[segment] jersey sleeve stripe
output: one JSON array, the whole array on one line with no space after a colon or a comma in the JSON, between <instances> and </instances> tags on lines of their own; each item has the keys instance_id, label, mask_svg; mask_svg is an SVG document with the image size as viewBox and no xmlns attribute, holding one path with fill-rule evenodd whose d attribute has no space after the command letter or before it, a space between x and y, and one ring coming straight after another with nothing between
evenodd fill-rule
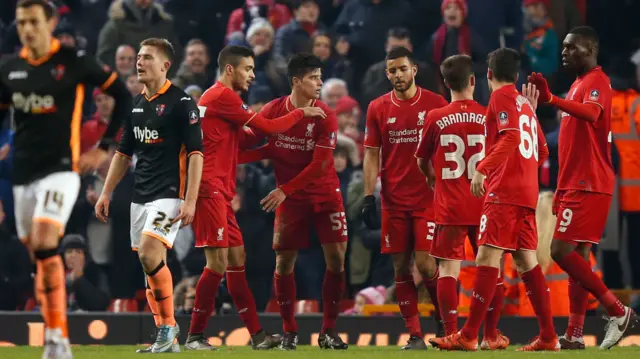
<instances>
[{"instance_id":1,"label":"jersey sleeve stripe","mask_svg":"<svg viewBox=\"0 0 640 359\"><path fill-rule=\"evenodd\" d=\"M504 131L521 131L517 128L503 128L505 129L501 129L500 128L499 133L502 133Z\"/></svg>"},{"instance_id":2,"label":"jersey sleeve stripe","mask_svg":"<svg viewBox=\"0 0 640 359\"><path fill-rule=\"evenodd\" d=\"M100 86L101 90L103 90L103 91L107 89L114 83L118 76L116 72L112 72L108 79Z\"/></svg>"},{"instance_id":3,"label":"jersey sleeve stripe","mask_svg":"<svg viewBox=\"0 0 640 359\"><path fill-rule=\"evenodd\" d=\"M189 157L192 155L199 155L203 157L204 157L203 153L200 151L193 151L191 152L186 156Z\"/></svg>"},{"instance_id":4,"label":"jersey sleeve stripe","mask_svg":"<svg viewBox=\"0 0 640 359\"><path fill-rule=\"evenodd\" d=\"M582 103L592 103L598 105L603 111L604 109L604 108L600 103L592 101L585 101Z\"/></svg>"},{"instance_id":5,"label":"jersey sleeve stripe","mask_svg":"<svg viewBox=\"0 0 640 359\"><path fill-rule=\"evenodd\" d=\"M364 147L373 148L380 148L380 146L376 146L366 145L365 143Z\"/></svg>"},{"instance_id":6,"label":"jersey sleeve stripe","mask_svg":"<svg viewBox=\"0 0 640 359\"><path fill-rule=\"evenodd\" d=\"M83 84L78 84L76 87L76 95L72 114L70 141L70 145L72 160L72 169L76 172L78 172L78 166L80 157L81 143L81 134L82 118L84 102L85 88Z\"/></svg>"},{"instance_id":7,"label":"jersey sleeve stripe","mask_svg":"<svg viewBox=\"0 0 640 359\"><path fill-rule=\"evenodd\" d=\"M131 156L130 156L119 151L116 151L116 153L124 157L129 159L130 160L132 159Z\"/></svg>"},{"instance_id":8,"label":"jersey sleeve stripe","mask_svg":"<svg viewBox=\"0 0 640 359\"><path fill-rule=\"evenodd\" d=\"M253 119L258 113L257 112L253 114L254 115L250 117L252 118L250 118L245 122L244 126L247 126Z\"/></svg>"},{"instance_id":9,"label":"jersey sleeve stripe","mask_svg":"<svg viewBox=\"0 0 640 359\"><path fill-rule=\"evenodd\" d=\"M316 147L324 148L333 150L336 148L334 147L324 146L320 145L316 145Z\"/></svg>"}]
</instances>

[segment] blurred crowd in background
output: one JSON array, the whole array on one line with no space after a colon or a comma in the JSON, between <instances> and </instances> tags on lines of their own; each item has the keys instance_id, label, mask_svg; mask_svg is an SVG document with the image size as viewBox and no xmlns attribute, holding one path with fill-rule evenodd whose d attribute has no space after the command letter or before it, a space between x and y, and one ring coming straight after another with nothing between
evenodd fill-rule
<instances>
[{"instance_id":1,"label":"blurred crowd in background","mask_svg":"<svg viewBox=\"0 0 640 359\"><path fill-rule=\"evenodd\" d=\"M486 80L486 54L499 47L519 49L524 57L520 85L531 71L540 72L548 78L555 94L566 92L575 76L560 69L561 40L572 27L585 24L595 27L601 39L600 60L616 91L613 119L614 143L613 159L621 181L603 243L596 249L599 266L609 288L640 288L640 262L633 257L640 252L640 126L640 114L635 110L640 98L640 27L633 25L640 10L640 2L628 0L214 0L54 0L60 17L54 34L64 44L97 57L104 66L116 70L134 97L142 91L135 69L138 44L147 37L165 37L174 44L177 54L169 78L196 99L216 81L218 52L227 44L248 46L256 55L256 80L244 99L256 111L276 97L287 95L290 91L286 76L287 58L300 51L312 52L324 62L321 99L338 113L339 139L334 157L347 211L349 242L347 257L348 298L356 298L356 306L393 301L393 268L390 257L380 255L380 232L367 229L360 221L363 189L361 169L365 118L369 102L392 89L385 75L385 53L395 46L411 49L418 63L417 85L448 97L439 73L439 64L448 56L463 53L473 57L477 79L476 100L486 105L490 95ZM135 298L144 287L144 277L135 253L130 250L129 227L134 164L116 190L111 203L110 220L106 225L96 220L93 211L107 168L83 178L81 192L60 248L68 270L69 310L106 310L116 298ZM258 202L276 186L273 170L268 160L238 167L238 190L232 204L246 244L248 280L260 310L265 309L272 295L272 277L275 255L271 249L274 215L263 212ZM26 248L16 239L11 188L11 153L0 165L0 310L21 309L32 295L32 265ZM181 230L168 259L175 283L179 311L190 312L195 284L206 262L201 249L194 248L194 232L187 226ZM82 151L94 147L109 123L115 101L98 89L88 89L82 133ZM320 299L325 262L319 245L301 252L295 269L298 299ZM547 198L554 189L557 170L557 133L560 116L553 109L540 106L538 114L551 149L551 158L543 167L541 177L541 198ZM14 22L15 0L0 1L0 55L7 56L21 49ZM216 303L222 312L231 307L223 283ZM0 146L13 141L10 125L0 131ZM538 209L550 214L549 203Z\"/></svg>"}]
</instances>

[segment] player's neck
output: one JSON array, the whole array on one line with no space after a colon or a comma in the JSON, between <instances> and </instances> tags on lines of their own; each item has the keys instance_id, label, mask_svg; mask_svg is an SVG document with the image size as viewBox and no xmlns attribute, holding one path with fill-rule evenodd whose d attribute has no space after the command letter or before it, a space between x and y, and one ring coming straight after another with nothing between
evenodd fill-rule
<instances>
[{"instance_id":1,"label":"player's neck","mask_svg":"<svg viewBox=\"0 0 640 359\"><path fill-rule=\"evenodd\" d=\"M410 87L410 88L403 92L400 92L394 89L393 91L395 96L400 100L408 100L414 97L416 94L418 90L417 86L415 84Z\"/></svg>"},{"instance_id":2,"label":"player's neck","mask_svg":"<svg viewBox=\"0 0 640 359\"><path fill-rule=\"evenodd\" d=\"M591 63L589 63L585 65L583 69L580 71L578 71L577 76L580 77L586 74L591 71L596 67L599 65L595 62Z\"/></svg>"},{"instance_id":3,"label":"player's neck","mask_svg":"<svg viewBox=\"0 0 640 359\"><path fill-rule=\"evenodd\" d=\"M40 46L32 48L28 48L29 55L32 59L36 60L41 58L45 56L50 53L52 47L52 43L53 41L50 37L48 40L43 42Z\"/></svg>"},{"instance_id":4,"label":"player's neck","mask_svg":"<svg viewBox=\"0 0 640 359\"><path fill-rule=\"evenodd\" d=\"M163 76L162 78L157 78L159 79L149 81L144 84L144 90L147 97L151 97L155 95L162 87L166 82L167 81L166 77Z\"/></svg>"},{"instance_id":5,"label":"player's neck","mask_svg":"<svg viewBox=\"0 0 640 359\"><path fill-rule=\"evenodd\" d=\"M503 82L495 81L491 83L492 91L496 91L504 87L509 86L513 86L514 84L515 83Z\"/></svg>"},{"instance_id":6,"label":"player's neck","mask_svg":"<svg viewBox=\"0 0 640 359\"><path fill-rule=\"evenodd\" d=\"M306 107L310 106L313 102L314 99L310 99L304 96L304 95L293 90L290 96L290 101L294 108L299 108Z\"/></svg>"},{"instance_id":7,"label":"player's neck","mask_svg":"<svg viewBox=\"0 0 640 359\"><path fill-rule=\"evenodd\" d=\"M451 91L451 102L458 101L473 100L473 91L467 91L469 90L461 92Z\"/></svg>"}]
</instances>

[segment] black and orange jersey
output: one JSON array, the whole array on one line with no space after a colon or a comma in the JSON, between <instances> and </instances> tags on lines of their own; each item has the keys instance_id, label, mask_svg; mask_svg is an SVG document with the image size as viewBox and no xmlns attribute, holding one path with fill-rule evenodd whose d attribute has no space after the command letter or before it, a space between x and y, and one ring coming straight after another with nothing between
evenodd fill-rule
<instances>
[{"instance_id":1,"label":"black and orange jersey","mask_svg":"<svg viewBox=\"0 0 640 359\"><path fill-rule=\"evenodd\" d=\"M27 184L55 172L76 170L80 152L80 135L85 86L97 86L112 96L116 101L111 123L103 138L102 147L108 145L116 134L120 126L121 121L130 111L131 97L123 83L117 79L117 75L104 69L91 56L78 56L76 49L61 46L58 40L53 40L48 54L36 60L30 58L28 50L24 49L17 54L4 59L0 65L0 121L10 107L14 107L13 116L15 122L14 153L14 172L13 183L17 185Z\"/></svg>"},{"instance_id":2,"label":"black and orange jersey","mask_svg":"<svg viewBox=\"0 0 640 359\"><path fill-rule=\"evenodd\" d=\"M187 159L192 154L202 155L202 135L200 113L195 101L182 90L167 80L155 95L148 97L143 93L135 97L130 116L125 120L123 133L118 153L130 158L135 154L137 161L134 175L135 182L132 202L141 204L164 198L184 198L186 187Z\"/></svg>"}]
</instances>

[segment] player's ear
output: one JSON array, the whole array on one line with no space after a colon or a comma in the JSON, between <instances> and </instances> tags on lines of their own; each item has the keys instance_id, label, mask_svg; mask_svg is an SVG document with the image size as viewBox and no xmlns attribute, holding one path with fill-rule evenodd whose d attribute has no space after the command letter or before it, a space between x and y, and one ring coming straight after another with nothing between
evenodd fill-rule
<instances>
[{"instance_id":1,"label":"player's ear","mask_svg":"<svg viewBox=\"0 0 640 359\"><path fill-rule=\"evenodd\" d=\"M231 64L227 64L225 65L225 69L224 73L231 76L233 73L233 66Z\"/></svg>"},{"instance_id":2,"label":"player's ear","mask_svg":"<svg viewBox=\"0 0 640 359\"><path fill-rule=\"evenodd\" d=\"M414 77L416 76L418 72L418 68L417 64L413 64L412 67L412 72Z\"/></svg>"},{"instance_id":3,"label":"player's ear","mask_svg":"<svg viewBox=\"0 0 640 359\"><path fill-rule=\"evenodd\" d=\"M53 16L47 21L48 23L49 31L53 33L58 24L58 20L57 16Z\"/></svg>"},{"instance_id":4,"label":"player's ear","mask_svg":"<svg viewBox=\"0 0 640 359\"><path fill-rule=\"evenodd\" d=\"M487 78L490 82L493 78L493 73L491 69L488 69L487 74Z\"/></svg>"},{"instance_id":5,"label":"player's ear","mask_svg":"<svg viewBox=\"0 0 640 359\"><path fill-rule=\"evenodd\" d=\"M443 80L443 81L445 85L448 89L452 89L451 88L447 80Z\"/></svg>"}]
</instances>

